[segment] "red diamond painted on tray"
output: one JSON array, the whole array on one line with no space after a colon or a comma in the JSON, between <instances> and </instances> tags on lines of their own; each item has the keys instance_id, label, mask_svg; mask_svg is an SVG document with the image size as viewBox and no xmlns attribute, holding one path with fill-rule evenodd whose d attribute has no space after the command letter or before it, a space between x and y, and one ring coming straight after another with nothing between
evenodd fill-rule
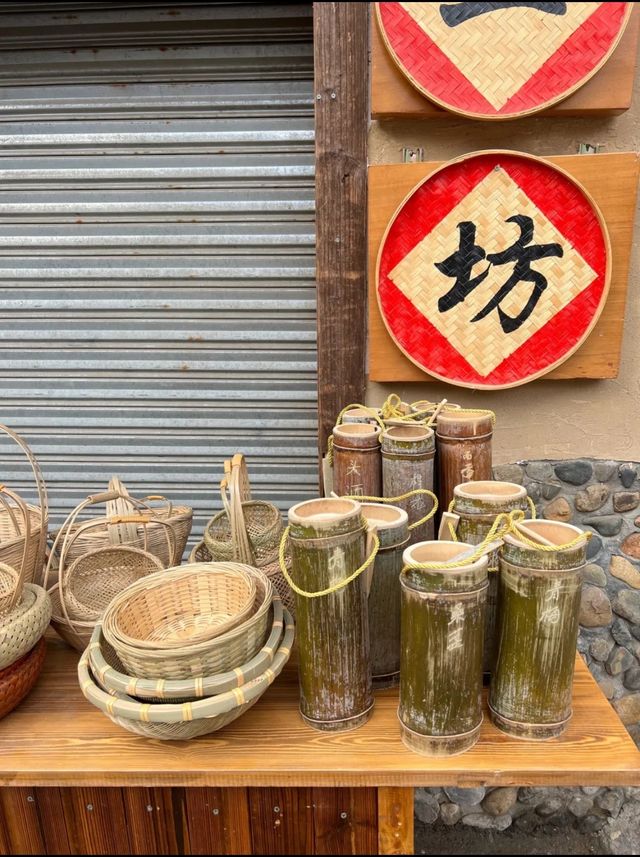
<instances>
[{"instance_id":1,"label":"red diamond painted on tray","mask_svg":"<svg viewBox=\"0 0 640 857\"><path fill-rule=\"evenodd\" d=\"M417 89L443 107L472 117L500 119L520 116L543 109L568 96L598 71L616 47L628 20L632 4L620 2L560 2L556 3L478 2L451 3L423 2L412 3L378 2L378 22L386 45L397 65Z\"/></svg>"},{"instance_id":2,"label":"red diamond painted on tray","mask_svg":"<svg viewBox=\"0 0 640 857\"><path fill-rule=\"evenodd\" d=\"M392 337L409 358L428 373L461 386L495 388L518 385L546 373L567 358L587 336L597 319L606 298L609 275L609 240L600 213L582 189L561 170L537 158L505 152L472 154L442 167L414 189L396 213L383 240L378 258L378 297L382 316Z\"/></svg>"}]
</instances>

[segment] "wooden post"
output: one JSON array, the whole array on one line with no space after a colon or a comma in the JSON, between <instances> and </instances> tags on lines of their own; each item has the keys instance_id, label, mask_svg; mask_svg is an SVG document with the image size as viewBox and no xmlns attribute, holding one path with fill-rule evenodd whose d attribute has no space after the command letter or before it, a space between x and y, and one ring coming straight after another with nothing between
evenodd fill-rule
<instances>
[{"instance_id":1,"label":"wooden post","mask_svg":"<svg viewBox=\"0 0 640 857\"><path fill-rule=\"evenodd\" d=\"M368 4L353 2L315 2L314 7L316 173L316 218L318 377L318 418L320 455L326 448L327 439L338 413L347 403L363 401L366 387L365 365L367 318L366 249L366 200L367 190L366 157L368 118Z\"/></svg>"}]
</instances>

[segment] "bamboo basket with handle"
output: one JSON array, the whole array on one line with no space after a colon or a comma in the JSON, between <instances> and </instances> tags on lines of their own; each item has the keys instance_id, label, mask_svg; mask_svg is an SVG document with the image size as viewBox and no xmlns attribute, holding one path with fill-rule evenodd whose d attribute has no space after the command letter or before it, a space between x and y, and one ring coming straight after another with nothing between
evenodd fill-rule
<instances>
[{"instance_id":1,"label":"bamboo basket with handle","mask_svg":"<svg viewBox=\"0 0 640 857\"><path fill-rule=\"evenodd\" d=\"M27 583L41 580L45 559L48 524L48 501L45 483L39 465L26 441L11 429L0 423L0 433L4 433L14 441L24 453L31 467L37 489L38 505L25 504L29 514L29 533L25 533L24 522L20 523L15 516L15 505L3 504L0 510L0 562L19 571L23 570L23 581ZM15 524L19 525L18 531Z\"/></svg>"},{"instance_id":2,"label":"bamboo basket with handle","mask_svg":"<svg viewBox=\"0 0 640 857\"><path fill-rule=\"evenodd\" d=\"M27 556L31 539L31 517L29 509L19 495L2 485L0 489L0 508L6 511L14 526L16 533L21 533L23 537L23 549L22 558L18 570L5 563L0 563L0 615L11 612L22 596L27 568ZM19 521L8 499L13 500L17 509L20 513L21 521Z\"/></svg>"}]
</instances>

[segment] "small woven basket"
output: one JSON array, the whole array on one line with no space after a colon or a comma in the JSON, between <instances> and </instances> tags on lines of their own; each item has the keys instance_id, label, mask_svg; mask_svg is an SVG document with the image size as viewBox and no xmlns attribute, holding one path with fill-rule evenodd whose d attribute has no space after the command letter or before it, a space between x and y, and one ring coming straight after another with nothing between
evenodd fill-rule
<instances>
[{"instance_id":1,"label":"small woven basket","mask_svg":"<svg viewBox=\"0 0 640 857\"><path fill-rule=\"evenodd\" d=\"M59 636L70 646L79 652L83 652L89 644L95 625L95 621L70 620L64 613L59 593L59 586L56 584L48 590L51 604L51 625Z\"/></svg>"},{"instance_id":2,"label":"small woven basket","mask_svg":"<svg viewBox=\"0 0 640 857\"><path fill-rule=\"evenodd\" d=\"M50 597L43 588L35 584L27 583L24 587L21 599L11 611L0 617L0 671L9 666L22 657L33 648L43 635L50 621L52 608Z\"/></svg>"},{"instance_id":3,"label":"small woven basket","mask_svg":"<svg viewBox=\"0 0 640 857\"><path fill-rule=\"evenodd\" d=\"M182 680L150 680L137 678L126 673L114 650L105 640L100 625L96 626L90 643L87 649L91 671L100 685L109 692L123 693L142 700L156 702L174 701L179 702L202 698L223 693L244 685L265 671L271 664L282 639L283 629L283 608L279 599L275 598L273 602L272 616L269 620L270 634L265 644L255 656L245 663L225 673Z\"/></svg>"},{"instance_id":4,"label":"small woven basket","mask_svg":"<svg viewBox=\"0 0 640 857\"><path fill-rule=\"evenodd\" d=\"M78 676L81 689L86 699L106 714L114 722L131 732L153 738L184 740L215 732L237 719L258 701L273 681L282 671L289 658L294 638L294 624L290 615L285 612L285 633L271 665L262 673L243 686L212 697L179 704L155 704L140 702L125 694L112 692L108 693L100 686L89 670L89 653L85 652L78 665Z\"/></svg>"},{"instance_id":5,"label":"small woven basket","mask_svg":"<svg viewBox=\"0 0 640 857\"><path fill-rule=\"evenodd\" d=\"M168 649L159 643L154 648L143 648L122 641L111 632L111 617L122 602L122 598L114 599L105 612L102 627L105 639L112 647L129 674L141 678L166 680L195 678L226 672L253 658L264 645L269 633L270 608L273 600L273 588L267 577L258 570L245 565L244 570L254 578L256 593L250 613L246 619L236 627L212 639ZM162 572L163 579L168 574L180 575L189 565L179 569ZM205 565L202 569L209 569L212 565Z\"/></svg>"},{"instance_id":6,"label":"small woven basket","mask_svg":"<svg viewBox=\"0 0 640 857\"><path fill-rule=\"evenodd\" d=\"M46 651L46 643L43 636L32 649L11 665L0 671L0 718L6 717L31 691L38 679L43 667Z\"/></svg>"}]
</instances>

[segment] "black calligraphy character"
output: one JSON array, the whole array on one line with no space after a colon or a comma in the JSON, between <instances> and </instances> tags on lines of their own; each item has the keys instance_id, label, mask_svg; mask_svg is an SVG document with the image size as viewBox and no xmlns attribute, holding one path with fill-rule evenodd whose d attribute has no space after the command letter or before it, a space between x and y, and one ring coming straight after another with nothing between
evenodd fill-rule
<instances>
[{"instance_id":1,"label":"black calligraphy character","mask_svg":"<svg viewBox=\"0 0 640 857\"><path fill-rule=\"evenodd\" d=\"M487 13L506 8L516 7L531 8L554 15L565 15L567 10L567 2L458 2L460 3L441 4L439 8L442 19L447 26L454 27Z\"/></svg>"},{"instance_id":2,"label":"black calligraphy character","mask_svg":"<svg viewBox=\"0 0 640 857\"><path fill-rule=\"evenodd\" d=\"M502 329L506 333L510 333L518 329L530 316L547 286L547 279L539 272L531 269L531 263L543 258L562 257L565 252L559 243L531 244L534 232L534 223L530 217L523 215L514 215L505 221L515 223L520 229L520 236L512 245L503 251L486 255L487 261L494 265L501 265L515 263L511 276L487 304L471 321L475 322L485 318L492 310L497 308ZM534 288L525 306L517 316L508 316L499 305L520 282L528 282L533 283Z\"/></svg>"},{"instance_id":3,"label":"black calligraphy character","mask_svg":"<svg viewBox=\"0 0 640 857\"><path fill-rule=\"evenodd\" d=\"M458 229L460 237L458 250L441 262L435 263L435 267L448 277L455 278L455 282L451 290L441 297L438 302L438 308L440 312L445 312L463 301L487 276L489 272L490 265L482 272L472 279L471 274L473 268L476 263L486 258L486 253L484 249L475 243L476 233L475 223L466 221L458 224Z\"/></svg>"}]
</instances>

